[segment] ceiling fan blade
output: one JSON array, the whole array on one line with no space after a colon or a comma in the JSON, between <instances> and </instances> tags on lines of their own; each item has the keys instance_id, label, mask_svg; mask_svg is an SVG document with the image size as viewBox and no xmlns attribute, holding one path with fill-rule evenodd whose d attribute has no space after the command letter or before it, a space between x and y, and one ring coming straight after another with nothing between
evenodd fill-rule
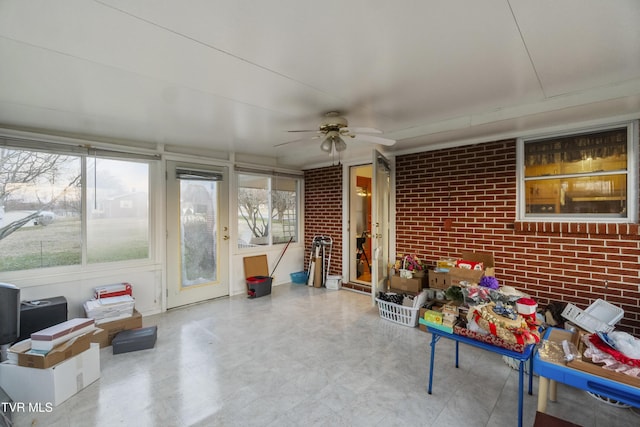
<instances>
[{"instance_id":1,"label":"ceiling fan blade","mask_svg":"<svg viewBox=\"0 0 640 427\"><path fill-rule=\"evenodd\" d=\"M358 135L350 135L353 140L360 142L365 142L374 143L382 145L391 146L395 144L396 140L389 139L370 135L364 135L360 134Z\"/></svg>"},{"instance_id":2,"label":"ceiling fan blade","mask_svg":"<svg viewBox=\"0 0 640 427\"><path fill-rule=\"evenodd\" d=\"M341 132L346 133L354 133L358 134L363 133L372 133L379 134L383 133L381 130L373 128L365 127L346 127L341 129Z\"/></svg>"},{"instance_id":3,"label":"ceiling fan blade","mask_svg":"<svg viewBox=\"0 0 640 427\"><path fill-rule=\"evenodd\" d=\"M320 132L316 129L314 130L289 130L286 132L293 133L303 133Z\"/></svg>"},{"instance_id":4,"label":"ceiling fan blade","mask_svg":"<svg viewBox=\"0 0 640 427\"><path fill-rule=\"evenodd\" d=\"M277 144L273 146L275 148L288 145L297 143L310 142L310 141L318 139L322 137L322 135L316 135L308 137L299 139L298 139Z\"/></svg>"}]
</instances>

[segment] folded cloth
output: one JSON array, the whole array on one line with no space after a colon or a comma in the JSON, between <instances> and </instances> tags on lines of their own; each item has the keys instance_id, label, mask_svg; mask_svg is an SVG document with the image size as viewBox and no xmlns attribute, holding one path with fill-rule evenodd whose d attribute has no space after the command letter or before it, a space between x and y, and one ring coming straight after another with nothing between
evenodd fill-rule
<instances>
[{"instance_id":1,"label":"folded cloth","mask_svg":"<svg viewBox=\"0 0 640 427\"><path fill-rule=\"evenodd\" d=\"M608 334L608 338L614 342L614 347L626 356L632 359L640 359L640 339L637 339L633 336L625 332L621 331L614 331Z\"/></svg>"},{"instance_id":2,"label":"folded cloth","mask_svg":"<svg viewBox=\"0 0 640 427\"><path fill-rule=\"evenodd\" d=\"M632 366L640 367L640 359L632 359L605 343L602 340L597 334L591 334L589 337L589 341L598 349L613 356L616 360L627 365Z\"/></svg>"}]
</instances>

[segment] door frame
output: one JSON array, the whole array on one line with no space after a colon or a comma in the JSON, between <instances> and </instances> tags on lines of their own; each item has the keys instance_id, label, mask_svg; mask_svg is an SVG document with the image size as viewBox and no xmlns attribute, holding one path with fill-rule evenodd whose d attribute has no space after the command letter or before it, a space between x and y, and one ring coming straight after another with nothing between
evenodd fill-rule
<instances>
[{"instance_id":1,"label":"door frame","mask_svg":"<svg viewBox=\"0 0 640 427\"><path fill-rule=\"evenodd\" d=\"M342 164L343 183L342 184L342 247L344 248L342 252L342 277L346 279L350 278L350 268L354 258L352 250L355 250L355 243L351 242L350 233L350 173L351 167L358 166L372 165L373 154L366 159L362 158L358 161L344 162ZM389 162L390 168L389 221L389 241L388 254L389 260L395 259L396 253L396 221L395 208L396 204L395 173L395 156L382 150L378 147L376 151L383 155ZM375 304L375 297L372 302Z\"/></svg>"},{"instance_id":2,"label":"door frame","mask_svg":"<svg viewBox=\"0 0 640 427\"><path fill-rule=\"evenodd\" d=\"M197 161L176 159L166 159L165 164L165 192L164 190L166 232L165 249L165 270L166 284L165 303L166 309L174 308L219 297L230 295L230 275L229 270L230 242L229 209L230 169L228 165L198 163ZM173 211L175 199L180 193L173 195L169 193L175 190L170 182L171 174L175 174L176 166L198 170L222 173L224 177L218 189L217 214L215 225L217 239L216 243L216 280L210 284L195 285L184 289L193 293L188 297L180 296L181 288L180 284L172 285L172 280L176 280L176 273L180 274L181 265L180 252L180 233L179 216Z\"/></svg>"}]
</instances>

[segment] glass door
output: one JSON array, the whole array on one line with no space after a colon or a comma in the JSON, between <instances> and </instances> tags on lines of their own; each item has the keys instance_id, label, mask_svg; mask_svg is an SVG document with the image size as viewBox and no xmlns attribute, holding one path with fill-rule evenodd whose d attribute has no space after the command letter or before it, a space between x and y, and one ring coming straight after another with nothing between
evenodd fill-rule
<instances>
[{"instance_id":1,"label":"glass door","mask_svg":"<svg viewBox=\"0 0 640 427\"><path fill-rule=\"evenodd\" d=\"M349 204L350 208L349 217L349 239L351 251L349 277L349 281L363 286L359 289L368 289L371 283L372 266L371 262L372 254L371 234L372 208L372 165L351 166L350 171Z\"/></svg>"},{"instance_id":2,"label":"glass door","mask_svg":"<svg viewBox=\"0 0 640 427\"><path fill-rule=\"evenodd\" d=\"M169 161L167 167L167 306L171 308L218 297L229 295L228 272L229 235L227 210L228 203L227 168L188 164Z\"/></svg>"},{"instance_id":3,"label":"glass door","mask_svg":"<svg viewBox=\"0 0 640 427\"><path fill-rule=\"evenodd\" d=\"M372 245L372 282L371 286L372 298L372 303L375 304L375 299L378 292L387 290L385 284L388 280L389 246L390 239L389 230L390 204L391 164L383 155L376 150L373 151L372 195L372 231L371 235Z\"/></svg>"}]
</instances>

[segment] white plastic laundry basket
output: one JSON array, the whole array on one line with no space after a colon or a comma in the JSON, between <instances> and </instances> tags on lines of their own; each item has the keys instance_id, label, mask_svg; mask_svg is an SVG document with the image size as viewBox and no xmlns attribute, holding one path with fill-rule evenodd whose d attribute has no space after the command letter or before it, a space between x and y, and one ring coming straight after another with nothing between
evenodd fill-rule
<instances>
[{"instance_id":1,"label":"white plastic laundry basket","mask_svg":"<svg viewBox=\"0 0 640 427\"><path fill-rule=\"evenodd\" d=\"M387 320L403 325L412 327L416 327L418 323L419 306L415 308L396 304L376 298L378 304L380 317Z\"/></svg>"}]
</instances>

